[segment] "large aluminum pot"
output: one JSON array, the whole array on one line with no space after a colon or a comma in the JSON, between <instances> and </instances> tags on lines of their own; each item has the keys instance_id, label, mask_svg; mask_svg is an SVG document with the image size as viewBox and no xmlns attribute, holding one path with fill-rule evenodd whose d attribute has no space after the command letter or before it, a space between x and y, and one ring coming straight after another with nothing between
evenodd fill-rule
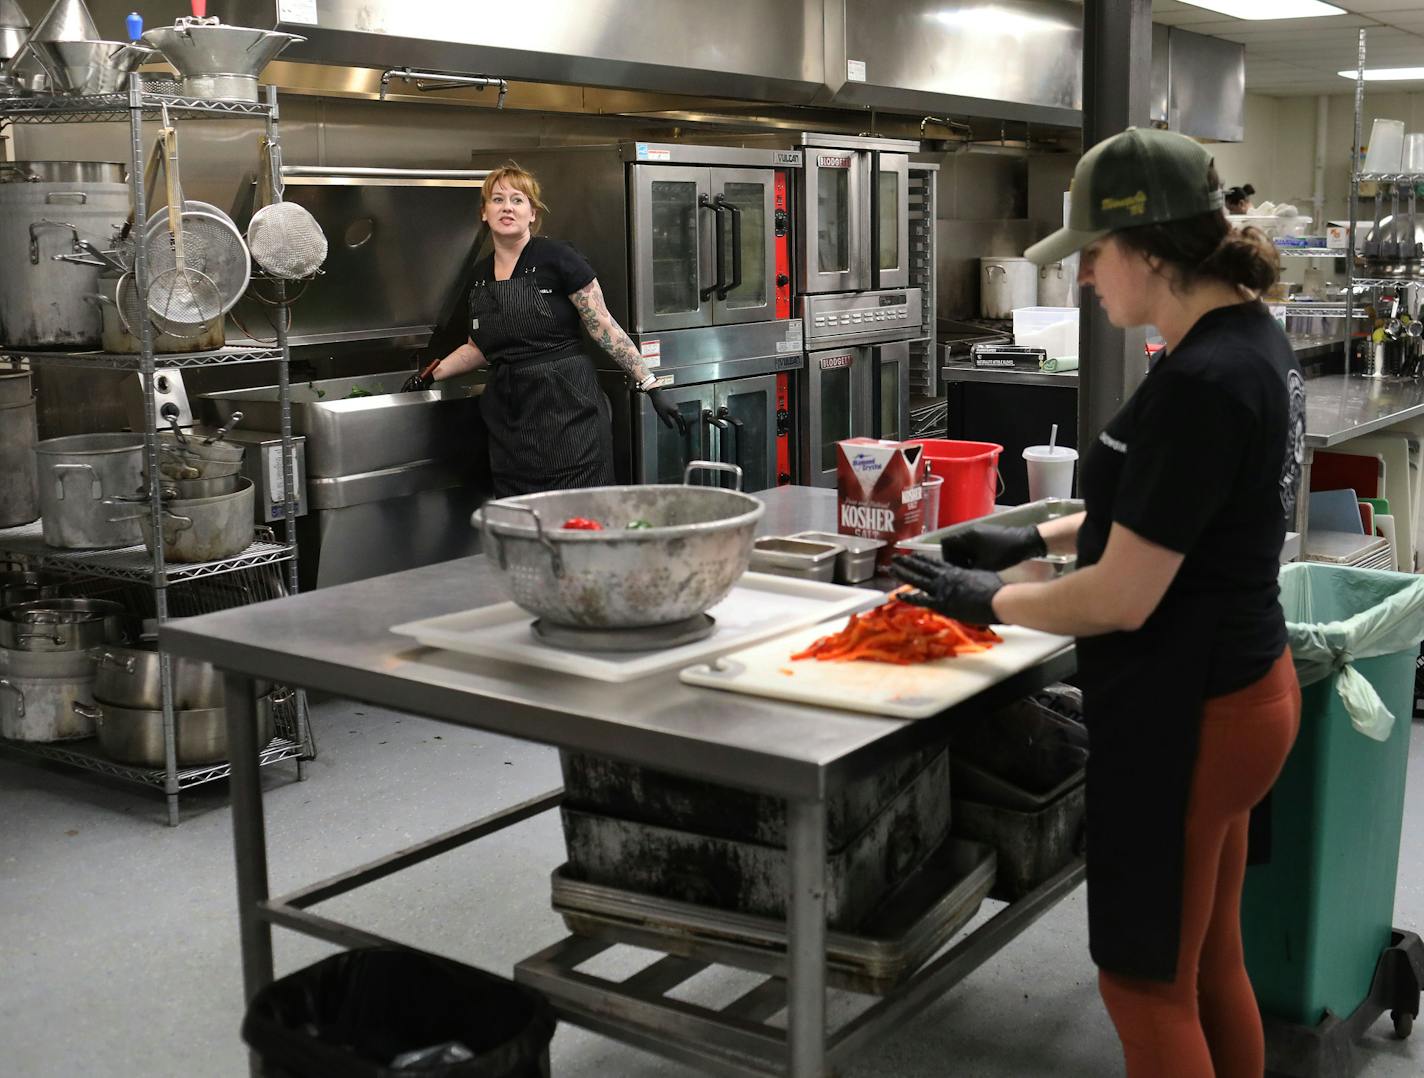
<instances>
[{"instance_id":1,"label":"large aluminum pot","mask_svg":"<svg viewBox=\"0 0 1424 1078\"><path fill-rule=\"evenodd\" d=\"M162 710L125 708L101 702L97 707L79 706L75 710L93 722L101 750L115 762L144 767L160 768L165 766ZM228 760L225 707L174 710L177 765L183 767L213 764ZM260 749L270 742L275 733L272 697L264 696L257 702L257 741Z\"/></svg>"},{"instance_id":2,"label":"large aluminum pot","mask_svg":"<svg viewBox=\"0 0 1424 1078\"><path fill-rule=\"evenodd\" d=\"M980 262L980 303L981 317L988 319L1010 319L1013 310L1037 305L1038 289L1038 267L1023 257L981 257Z\"/></svg>"},{"instance_id":3,"label":"large aluminum pot","mask_svg":"<svg viewBox=\"0 0 1424 1078\"><path fill-rule=\"evenodd\" d=\"M98 292L89 298L99 305L102 322L101 346L105 352L116 354L136 354L141 351L141 343L137 335L142 329L137 325L127 325L117 306L116 295L119 275L103 270L98 279ZM224 319L216 318L197 336L181 337L162 332L155 326L152 331L153 350L161 355L222 349L225 343ZM140 316L147 317L146 309Z\"/></svg>"},{"instance_id":4,"label":"large aluminum pot","mask_svg":"<svg viewBox=\"0 0 1424 1078\"><path fill-rule=\"evenodd\" d=\"M114 512L115 501L133 497L142 485L144 440L141 434L94 434L69 436L41 441L36 448L43 539L52 547L85 549L119 547L139 544L143 535L135 518Z\"/></svg>"},{"instance_id":5,"label":"large aluminum pot","mask_svg":"<svg viewBox=\"0 0 1424 1078\"><path fill-rule=\"evenodd\" d=\"M1073 268L1059 261L1038 268L1038 279L1036 299L1037 306L1062 308L1078 305L1075 276Z\"/></svg>"},{"instance_id":6,"label":"large aluminum pot","mask_svg":"<svg viewBox=\"0 0 1424 1078\"><path fill-rule=\"evenodd\" d=\"M0 736L17 740L45 742L87 737L95 733L93 720L74 709L92 704L96 658L92 651L29 652L0 649Z\"/></svg>"},{"instance_id":7,"label":"large aluminum pot","mask_svg":"<svg viewBox=\"0 0 1424 1078\"><path fill-rule=\"evenodd\" d=\"M300 36L262 29L220 25L216 18L199 19L182 17L171 27L161 27L150 30L143 35L143 42L161 51L164 58L180 73L184 95L197 98L236 100L254 102L258 100L258 76L268 63L288 46L307 40Z\"/></svg>"},{"instance_id":8,"label":"large aluminum pot","mask_svg":"<svg viewBox=\"0 0 1424 1078\"><path fill-rule=\"evenodd\" d=\"M121 226L129 211L129 193L121 164L109 162L23 161L0 165L0 344L13 348L82 350L100 347L102 328L100 310L85 297L96 294L99 266L76 265L54 260L56 255L73 255L79 239L106 246L116 226Z\"/></svg>"},{"instance_id":9,"label":"large aluminum pot","mask_svg":"<svg viewBox=\"0 0 1424 1078\"><path fill-rule=\"evenodd\" d=\"M11 527L32 522L40 516L38 496L35 448L37 441L36 405L33 399L27 399L20 403L0 404L0 527Z\"/></svg>"},{"instance_id":10,"label":"large aluminum pot","mask_svg":"<svg viewBox=\"0 0 1424 1078\"><path fill-rule=\"evenodd\" d=\"M252 544L254 536L254 489L251 480L241 477L236 492L198 499L175 499L165 502L162 528L164 557L167 561L188 563L212 561L235 556ZM145 513L138 518L144 542L152 551L153 543L151 517Z\"/></svg>"},{"instance_id":11,"label":"large aluminum pot","mask_svg":"<svg viewBox=\"0 0 1424 1078\"><path fill-rule=\"evenodd\" d=\"M146 642L139 646L112 646L98 649L98 666L93 696L101 703L142 710L161 709L161 654L154 642ZM180 710L222 707L225 699L222 674L210 663L170 655L173 705ZM258 696L266 696L272 687L269 682L257 681Z\"/></svg>"},{"instance_id":12,"label":"large aluminum pot","mask_svg":"<svg viewBox=\"0 0 1424 1078\"><path fill-rule=\"evenodd\" d=\"M52 597L8 606L0 611L0 647L20 651L43 652L86 650L100 645L124 643L136 638L141 627L122 605L113 601L84 598Z\"/></svg>"},{"instance_id":13,"label":"large aluminum pot","mask_svg":"<svg viewBox=\"0 0 1424 1078\"><path fill-rule=\"evenodd\" d=\"M31 377L29 371L6 371L0 374L0 406L24 403L32 399Z\"/></svg>"},{"instance_id":14,"label":"large aluminum pot","mask_svg":"<svg viewBox=\"0 0 1424 1078\"><path fill-rule=\"evenodd\" d=\"M726 596L749 565L755 527L765 508L759 500L738 491L691 485L598 486L487 501L471 520L483 531L483 549L500 571L515 604L552 623L589 628L632 628L674 623L702 613ZM603 531L564 530L559 526L572 516L593 519L606 525ZM694 461L685 478L700 468L735 472L740 486L740 468ZM635 520L647 521L652 527L631 530L623 526Z\"/></svg>"}]
</instances>

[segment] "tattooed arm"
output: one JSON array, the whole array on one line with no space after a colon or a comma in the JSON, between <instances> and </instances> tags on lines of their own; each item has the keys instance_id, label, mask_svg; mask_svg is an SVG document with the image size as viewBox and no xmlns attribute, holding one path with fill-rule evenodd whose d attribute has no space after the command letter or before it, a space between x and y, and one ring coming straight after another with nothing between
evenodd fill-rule
<instances>
[{"instance_id":1,"label":"tattooed arm","mask_svg":"<svg viewBox=\"0 0 1424 1078\"><path fill-rule=\"evenodd\" d=\"M569 297L577 310L588 335L638 384L649 378L650 371L642 359L636 346L607 309L599 283L596 278L586 286Z\"/></svg>"}]
</instances>

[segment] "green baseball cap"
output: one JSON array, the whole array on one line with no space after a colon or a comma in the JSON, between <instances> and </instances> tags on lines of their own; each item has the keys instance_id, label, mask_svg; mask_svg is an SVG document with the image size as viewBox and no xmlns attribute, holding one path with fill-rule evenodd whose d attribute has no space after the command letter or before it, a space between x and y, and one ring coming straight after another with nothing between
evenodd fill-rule
<instances>
[{"instance_id":1,"label":"green baseball cap","mask_svg":"<svg viewBox=\"0 0 1424 1078\"><path fill-rule=\"evenodd\" d=\"M1116 230L1187 218L1223 208L1223 194L1213 168L1213 157L1206 148L1183 134L1134 126L1099 143L1085 153L1076 166L1072 180L1068 225L1028 248L1024 257L1040 266L1055 263Z\"/></svg>"}]
</instances>

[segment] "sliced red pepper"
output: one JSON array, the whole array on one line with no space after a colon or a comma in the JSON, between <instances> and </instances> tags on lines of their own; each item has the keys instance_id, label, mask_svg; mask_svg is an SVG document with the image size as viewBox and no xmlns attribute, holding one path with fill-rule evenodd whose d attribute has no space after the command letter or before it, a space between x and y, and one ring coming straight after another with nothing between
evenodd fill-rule
<instances>
[{"instance_id":1,"label":"sliced red pepper","mask_svg":"<svg viewBox=\"0 0 1424 1078\"><path fill-rule=\"evenodd\" d=\"M600 531L603 530L603 525L597 521L588 518L578 517L572 517L567 520L561 525L561 529L568 530Z\"/></svg>"}]
</instances>

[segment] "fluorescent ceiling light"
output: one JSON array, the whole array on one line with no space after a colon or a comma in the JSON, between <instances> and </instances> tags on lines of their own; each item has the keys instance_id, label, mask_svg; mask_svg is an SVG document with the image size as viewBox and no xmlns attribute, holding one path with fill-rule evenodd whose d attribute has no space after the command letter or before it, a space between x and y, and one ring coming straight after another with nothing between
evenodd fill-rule
<instances>
[{"instance_id":1,"label":"fluorescent ceiling light","mask_svg":"<svg viewBox=\"0 0 1424 1078\"><path fill-rule=\"evenodd\" d=\"M1256 21L1307 18L1345 14L1345 9L1317 0L1178 0L1182 3L1220 13L1234 18Z\"/></svg>"},{"instance_id":2,"label":"fluorescent ceiling light","mask_svg":"<svg viewBox=\"0 0 1424 1078\"><path fill-rule=\"evenodd\" d=\"M1406 68L1386 68L1366 69L1363 74L1366 81L1387 81L1424 80L1424 67L1410 67ZM1357 73L1354 69L1338 71L1339 76L1352 80L1356 79Z\"/></svg>"}]
</instances>

